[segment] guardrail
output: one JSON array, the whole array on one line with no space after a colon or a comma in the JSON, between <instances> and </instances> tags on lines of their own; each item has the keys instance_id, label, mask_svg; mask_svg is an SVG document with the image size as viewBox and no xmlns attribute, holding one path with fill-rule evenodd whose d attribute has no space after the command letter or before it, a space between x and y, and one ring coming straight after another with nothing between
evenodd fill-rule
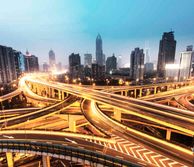
<instances>
[{"instance_id":1,"label":"guardrail","mask_svg":"<svg viewBox=\"0 0 194 167\"><path fill-rule=\"evenodd\" d=\"M31 153L41 155L46 155L51 156L57 158L65 159L70 158L72 161L72 157L77 159L77 161L81 159L82 160L104 165L109 166L120 166L135 167L139 167L139 166L128 161L120 159L119 158L103 154L89 150L86 150L70 146L56 144L52 144L37 142L24 141L4 140L0 140L0 151L3 152L24 152Z\"/></svg>"}]
</instances>

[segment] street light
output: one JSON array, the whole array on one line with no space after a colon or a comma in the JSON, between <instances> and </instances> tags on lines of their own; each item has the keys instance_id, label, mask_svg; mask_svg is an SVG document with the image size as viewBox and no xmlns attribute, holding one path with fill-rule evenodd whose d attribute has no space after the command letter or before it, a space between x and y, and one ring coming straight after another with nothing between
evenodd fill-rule
<instances>
[{"instance_id":1,"label":"street light","mask_svg":"<svg viewBox=\"0 0 194 167\"><path fill-rule=\"evenodd\" d=\"M129 86L129 82L127 80L125 83L126 86Z\"/></svg>"},{"instance_id":2,"label":"street light","mask_svg":"<svg viewBox=\"0 0 194 167\"><path fill-rule=\"evenodd\" d=\"M122 85L123 84L123 80L121 79L119 79L119 85Z\"/></svg>"},{"instance_id":3,"label":"street light","mask_svg":"<svg viewBox=\"0 0 194 167\"><path fill-rule=\"evenodd\" d=\"M156 82L156 78L153 78L153 82L155 83Z\"/></svg>"}]
</instances>

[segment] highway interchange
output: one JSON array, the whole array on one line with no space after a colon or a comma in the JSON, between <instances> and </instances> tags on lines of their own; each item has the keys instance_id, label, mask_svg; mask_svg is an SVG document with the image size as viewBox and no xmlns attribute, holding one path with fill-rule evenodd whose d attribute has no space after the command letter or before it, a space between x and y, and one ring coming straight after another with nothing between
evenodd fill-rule
<instances>
[{"instance_id":1,"label":"highway interchange","mask_svg":"<svg viewBox=\"0 0 194 167\"><path fill-rule=\"evenodd\" d=\"M34 141L46 142L50 144L58 143L90 150L94 150L99 153L109 155L131 162L140 166L192 166L194 156L190 149L170 142L165 140L154 137L122 124L120 121L106 115L102 112L99 105L103 105L113 108L113 112L123 113L139 117L140 118L163 127L166 127L194 136L194 112L187 110L179 109L151 102L153 99L169 97L176 95L178 96L177 100L181 103L186 103L185 100L187 100L187 106L192 106L187 99L193 92L193 87L192 85L175 90L159 93L153 96L152 95L138 99L131 98L112 93L114 88L108 90L109 91L98 90L88 87L60 83L55 81L49 81L45 74L39 76L31 74L21 78L19 84L19 89L6 96L6 100L22 92L26 96L31 99L45 103L50 103L51 105L38 109L33 109L29 112L26 111L19 115L16 109L12 114L11 111L4 111L4 114L13 115L5 119L0 120L1 128L1 140L6 138L2 136L12 136L14 140L21 140L26 139ZM89 125L97 129L101 135L101 137L94 135L85 135L73 132L57 131L43 131L30 128L28 125L36 124L37 122L61 112L65 112L69 108L76 102L80 102L80 110ZM58 99L45 96L41 96L32 91L31 85L37 85L47 87L68 93L68 96L63 100ZM22 131L22 127L24 129L25 124L25 130ZM115 88L118 92L119 88ZM6 120L6 126L4 127L5 122Z\"/></svg>"}]
</instances>

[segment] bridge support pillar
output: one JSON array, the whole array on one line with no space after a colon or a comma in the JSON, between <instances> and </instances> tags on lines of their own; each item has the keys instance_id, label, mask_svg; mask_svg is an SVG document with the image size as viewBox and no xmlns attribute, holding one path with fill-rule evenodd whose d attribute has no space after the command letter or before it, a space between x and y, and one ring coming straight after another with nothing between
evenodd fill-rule
<instances>
[{"instance_id":1,"label":"bridge support pillar","mask_svg":"<svg viewBox=\"0 0 194 167\"><path fill-rule=\"evenodd\" d=\"M171 134L171 130L169 129L167 129L166 134L166 140L169 140L170 142Z\"/></svg>"},{"instance_id":2,"label":"bridge support pillar","mask_svg":"<svg viewBox=\"0 0 194 167\"><path fill-rule=\"evenodd\" d=\"M69 115L69 119L68 122L69 126L69 130L73 132L76 132L76 120L74 116Z\"/></svg>"},{"instance_id":3,"label":"bridge support pillar","mask_svg":"<svg viewBox=\"0 0 194 167\"><path fill-rule=\"evenodd\" d=\"M134 98L138 97L137 96L137 89L135 89L134 92Z\"/></svg>"},{"instance_id":4,"label":"bridge support pillar","mask_svg":"<svg viewBox=\"0 0 194 167\"><path fill-rule=\"evenodd\" d=\"M128 90L125 91L125 95L127 98L128 94Z\"/></svg>"},{"instance_id":5,"label":"bridge support pillar","mask_svg":"<svg viewBox=\"0 0 194 167\"><path fill-rule=\"evenodd\" d=\"M142 97L142 89L140 89L139 92L139 97Z\"/></svg>"},{"instance_id":6,"label":"bridge support pillar","mask_svg":"<svg viewBox=\"0 0 194 167\"><path fill-rule=\"evenodd\" d=\"M154 87L154 96L157 92L157 87Z\"/></svg>"},{"instance_id":7,"label":"bridge support pillar","mask_svg":"<svg viewBox=\"0 0 194 167\"><path fill-rule=\"evenodd\" d=\"M116 119L117 121L121 121L121 111L117 109L114 108L114 112L113 115L114 113L113 118Z\"/></svg>"},{"instance_id":8,"label":"bridge support pillar","mask_svg":"<svg viewBox=\"0 0 194 167\"><path fill-rule=\"evenodd\" d=\"M14 163L13 154L11 152L7 152L6 154L7 162L8 167L14 167Z\"/></svg>"},{"instance_id":9,"label":"bridge support pillar","mask_svg":"<svg viewBox=\"0 0 194 167\"><path fill-rule=\"evenodd\" d=\"M62 92L62 100L64 100L65 99L63 90Z\"/></svg>"},{"instance_id":10,"label":"bridge support pillar","mask_svg":"<svg viewBox=\"0 0 194 167\"><path fill-rule=\"evenodd\" d=\"M58 99L61 100L61 92L62 91L58 90Z\"/></svg>"},{"instance_id":11,"label":"bridge support pillar","mask_svg":"<svg viewBox=\"0 0 194 167\"><path fill-rule=\"evenodd\" d=\"M124 95L124 91L121 91L121 95L123 96Z\"/></svg>"},{"instance_id":12,"label":"bridge support pillar","mask_svg":"<svg viewBox=\"0 0 194 167\"><path fill-rule=\"evenodd\" d=\"M53 88L52 89L51 93L52 91L51 95L52 93L51 97L54 98L55 98L55 92Z\"/></svg>"},{"instance_id":13,"label":"bridge support pillar","mask_svg":"<svg viewBox=\"0 0 194 167\"><path fill-rule=\"evenodd\" d=\"M43 167L50 167L50 157L48 156L42 156Z\"/></svg>"}]
</instances>

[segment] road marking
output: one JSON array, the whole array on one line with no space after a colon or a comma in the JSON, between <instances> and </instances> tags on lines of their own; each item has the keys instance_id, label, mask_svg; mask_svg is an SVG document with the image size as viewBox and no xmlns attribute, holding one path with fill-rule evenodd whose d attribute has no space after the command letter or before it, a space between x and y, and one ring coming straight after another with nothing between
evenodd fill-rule
<instances>
[{"instance_id":1,"label":"road marking","mask_svg":"<svg viewBox=\"0 0 194 167\"><path fill-rule=\"evenodd\" d=\"M148 165L142 162L136 162L142 165L146 166Z\"/></svg>"},{"instance_id":2,"label":"road marking","mask_svg":"<svg viewBox=\"0 0 194 167\"><path fill-rule=\"evenodd\" d=\"M157 166L160 166L155 159L156 158L163 156L159 154L152 156L151 157Z\"/></svg>"},{"instance_id":3,"label":"road marking","mask_svg":"<svg viewBox=\"0 0 194 167\"><path fill-rule=\"evenodd\" d=\"M143 157L142 158L142 154L140 154L141 151L145 151L147 149L143 148L142 149L136 150L136 151L140 157L141 159L145 161Z\"/></svg>"},{"instance_id":4,"label":"road marking","mask_svg":"<svg viewBox=\"0 0 194 167\"><path fill-rule=\"evenodd\" d=\"M162 162L170 159L168 158L163 158L165 159L161 159L159 160L164 167L166 167L166 165Z\"/></svg>"},{"instance_id":5,"label":"road marking","mask_svg":"<svg viewBox=\"0 0 194 167\"><path fill-rule=\"evenodd\" d=\"M151 151L144 153L143 154L147 160L148 162L152 164L152 163L148 157L147 156L147 155L155 153Z\"/></svg>"},{"instance_id":6,"label":"road marking","mask_svg":"<svg viewBox=\"0 0 194 167\"><path fill-rule=\"evenodd\" d=\"M168 164L170 167L171 167L179 162L174 161Z\"/></svg>"},{"instance_id":7,"label":"road marking","mask_svg":"<svg viewBox=\"0 0 194 167\"><path fill-rule=\"evenodd\" d=\"M121 152L124 153L120 145L121 144L117 144Z\"/></svg>"}]
</instances>

